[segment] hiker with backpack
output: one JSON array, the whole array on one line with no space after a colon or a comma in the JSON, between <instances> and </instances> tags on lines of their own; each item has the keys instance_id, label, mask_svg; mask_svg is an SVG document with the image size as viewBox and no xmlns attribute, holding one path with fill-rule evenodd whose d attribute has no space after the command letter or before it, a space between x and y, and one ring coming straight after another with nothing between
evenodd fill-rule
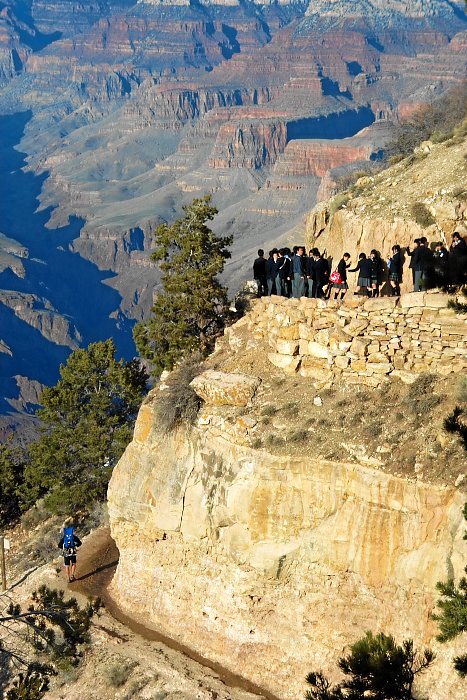
<instances>
[{"instance_id":1,"label":"hiker with backpack","mask_svg":"<svg viewBox=\"0 0 467 700\"><path fill-rule=\"evenodd\" d=\"M81 546L81 541L74 532L73 522L72 519L67 519L64 524L63 534L58 544L59 548L61 548L63 553L65 570L67 575L68 582L71 582L75 580L76 561L76 549Z\"/></svg>"}]
</instances>

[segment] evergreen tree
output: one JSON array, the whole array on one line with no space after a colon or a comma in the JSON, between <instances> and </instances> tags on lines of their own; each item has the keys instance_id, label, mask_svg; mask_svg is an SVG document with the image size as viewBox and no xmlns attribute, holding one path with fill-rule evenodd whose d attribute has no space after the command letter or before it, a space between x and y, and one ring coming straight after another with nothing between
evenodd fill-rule
<instances>
[{"instance_id":1,"label":"evergreen tree","mask_svg":"<svg viewBox=\"0 0 467 700\"><path fill-rule=\"evenodd\" d=\"M160 264L163 291L157 294L149 321L137 324L134 331L135 342L140 355L152 363L156 375L164 369L172 369L176 363L196 350L205 352L210 342L223 326L227 305L227 289L220 284L218 277L231 253L226 249L232 242L232 237L217 237L205 222L211 221L218 212L210 203L212 197L206 196L183 207L184 215L171 226L164 224L158 227L155 233L155 250L151 257Z\"/></svg>"},{"instance_id":2,"label":"evergreen tree","mask_svg":"<svg viewBox=\"0 0 467 700\"><path fill-rule=\"evenodd\" d=\"M90 641L89 631L92 619L102 605L99 600L87 603L82 609L75 598L65 600L63 591L53 590L43 585L32 594L32 602L24 612L18 604L9 602L0 617L2 636L0 640L0 654L3 662L0 677L0 696L8 683L13 670L19 667L24 669L15 679L6 695L7 700L41 700L49 686L48 677L56 674L58 669L62 664L76 666L79 662L82 655L82 646ZM5 602L9 601L4 593Z\"/></svg>"},{"instance_id":3,"label":"evergreen tree","mask_svg":"<svg viewBox=\"0 0 467 700\"><path fill-rule=\"evenodd\" d=\"M19 488L23 479L23 457L20 449L13 446L10 439L9 442L0 444L0 527L7 524L17 516L20 512Z\"/></svg>"},{"instance_id":4,"label":"evergreen tree","mask_svg":"<svg viewBox=\"0 0 467 700\"><path fill-rule=\"evenodd\" d=\"M442 595L442 599L438 600L437 605L441 612L439 615L433 615L433 619L437 620L439 624L439 633L437 637L438 641L445 642L455 637L463 632L467 632L467 577L462 577L457 587L452 579L446 582L438 582L436 587ZM454 658L454 667L461 676L465 677L467 674L467 654L465 654ZM465 503L463 511L464 518L467 520L467 503ZM467 540L467 531L463 538ZM467 566L464 571L467 573Z\"/></svg>"},{"instance_id":5,"label":"evergreen tree","mask_svg":"<svg viewBox=\"0 0 467 700\"><path fill-rule=\"evenodd\" d=\"M78 349L71 354L66 364L60 367L60 379L55 386L44 390L40 400L42 406L37 413L41 421L41 438L30 446L30 460L25 469L25 482L22 492L27 506L31 505L41 496L46 494L46 505L54 512L62 513L88 507L94 502L104 498L111 471L131 438L134 423L146 386L147 374L137 361L116 361L113 340L92 343L87 349Z\"/></svg>"},{"instance_id":6,"label":"evergreen tree","mask_svg":"<svg viewBox=\"0 0 467 700\"><path fill-rule=\"evenodd\" d=\"M368 631L365 636L350 646L350 654L339 659L338 666L348 678L333 687L322 673L310 673L306 679L311 687L306 694L306 700L384 700L413 700L412 688L416 675L430 666L434 659L433 651L426 649L420 654L414 650L412 640L405 640L401 646L397 645L393 637L382 633L375 635Z\"/></svg>"}]
</instances>

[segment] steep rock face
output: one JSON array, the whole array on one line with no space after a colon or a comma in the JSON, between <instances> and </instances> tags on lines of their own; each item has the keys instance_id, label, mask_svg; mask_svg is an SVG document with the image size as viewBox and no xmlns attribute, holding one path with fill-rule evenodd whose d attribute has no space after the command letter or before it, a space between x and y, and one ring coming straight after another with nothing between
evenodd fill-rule
<instances>
[{"instance_id":1,"label":"steep rock face","mask_svg":"<svg viewBox=\"0 0 467 700\"><path fill-rule=\"evenodd\" d=\"M240 446L230 432L212 418L213 408L207 405L199 422L204 423L189 435L180 434L168 440L158 435L154 423L155 390L141 409L133 441L114 472L109 489L109 507L113 535L121 553L112 589L119 603L205 655L241 672L273 693L290 698L303 694L305 674L313 667L331 672L336 653L367 629L385 629L399 637L412 636L418 644L432 642L436 627L428 617L435 601L434 583L448 574L462 571L462 496L454 490L415 484L357 465L325 461L286 459ZM430 698L460 697L460 682L449 669L451 649L441 649L436 673L424 676L421 688L430 688Z\"/></svg>"},{"instance_id":2,"label":"steep rock face","mask_svg":"<svg viewBox=\"0 0 467 700\"><path fill-rule=\"evenodd\" d=\"M463 648L463 637L446 647L435 643L436 625L430 616L437 598L435 582L462 575L465 557L462 510L466 495L454 487L465 478L456 471L449 487L438 479L423 480L420 463L411 476L389 471L389 455L395 447L385 443L367 453L353 427L348 438L325 421L330 411L319 396L312 399L324 427L335 435L334 460L319 452L320 433L302 450L294 451L295 438L277 452L272 447L277 437L291 435L290 399L296 398L297 414L303 419L310 410L306 397L309 386L330 386L310 373L287 379L283 369L264 361L270 346L290 359L299 353L306 334L307 351L323 362L323 351L350 352L375 364L382 361L373 347L376 338L381 339L387 300L373 299L360 309L355 302L318 309L316 304L274 298L256 303L252 312L228 330L208 362L208 368L191 384L205 401L195 426L166 435L158 429L158 396L165 387L153 389L141 407L133 439L113 473L108 492L111 527L121 555L111 588L118 604L210 658L234 669L280 697L295 698L304 694L304 676L313 668L335 675L335 660L345 646L369 629L393 633L397 639L412 637L417 645L433 645L438 655L436 667L420 679L419 692L430 691L430 700L462 697L462 682L450 665L452 656ZM403 298L402 313L407 315L407 324L389 321L404 338L425 328L430 314L436 321L444 317L446 296L408 295ZM334 382L334 391L352 381L353 391L358 391L365 379L358 364ZM451 332L462 336L456 357L465 362L465 317L446 318ZM274 420L269 438L258 447L272 415ZM409 343L403 346L416 358L418 349ZM438 341L434 336L426 343L435 349ZM421 452L432 449L422 438ZM365 405L368 413L373 399L367 395ZM353 412L349 394L344 404ZM373 322L378 329L370 339ZM410 430L408 421L398 426ZM426 427L432 434L436 422ZM340 314L332 321L326 314Z\"/></svg>"}]
</instances>

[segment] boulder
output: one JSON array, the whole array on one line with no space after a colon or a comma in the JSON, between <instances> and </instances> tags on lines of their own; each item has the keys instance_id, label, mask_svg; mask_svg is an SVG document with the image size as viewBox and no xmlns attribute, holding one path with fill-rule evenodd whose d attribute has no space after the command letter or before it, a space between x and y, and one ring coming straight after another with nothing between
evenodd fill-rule
<instances>
[{"instance_id":1,"label":"boulder","mask_svg":"<svg viewBox=\"0 0 467 700\"><path fill-rule=\"evenodd\" d=\"M252 398L261 381L259 378L243 374L228 373L211 370L207 370L193 379L190 385L199 397L203 399L208 405L223 405L246 406Z\"/></svg>"}]
</instances>

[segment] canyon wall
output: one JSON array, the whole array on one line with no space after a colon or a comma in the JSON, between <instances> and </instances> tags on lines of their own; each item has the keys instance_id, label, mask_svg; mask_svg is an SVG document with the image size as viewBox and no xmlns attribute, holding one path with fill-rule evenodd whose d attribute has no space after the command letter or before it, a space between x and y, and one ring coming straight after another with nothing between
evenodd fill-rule
<instances>
[{"instance_id":1,"label":"canyon wall","mask_svg":"<svg viewBox=\"0 0 467 700\"><path fill-rule=\"evenodd\" d=\"M466 318L447 309L441 295L418 294L396 300L375 300L339 305L276 298L257 301L250 313L227 331L204 371L191 384L203 401L195 426L165 434L158 425L158 400L167 385L154 388L141 407L133 440L113 472L108 495L112 533L121 555L111 587L115 599L127 611L281 697L294 699L304 694L306 673L321 669L336 679L335 661L348 645L369 629L393 633L397 639L413 638L417 646L430 644L438 654L436 666L421 677L418 688L433 700L462 697L462 682L452 670L451 659L466 643L462 637L444 647L435 642L436 624L430 617L437 598L436 581L461 575L465 560L462 511L465 494L455 486L384 472L384 451L378 451L378 459L348 458L342 449L340 458L327 459L310 449L297 453L290 447L280 454L253 442L260 432L267 385L276 405L285 397L297 397L304 411L304 389L318 380L319 387L330 380L335 386L382 377L375 367L386 352L385 366L396 360L390 349L396 335L413 372L425 372L429 343L436 356L436 342L444 345L438 371L466 368ZM281 380L274 362L278 354L299 366L305 356L294 354L306 345L307 358L317 357L330 368L325 378L306 372ZM279 433L290 427L281 412ZM401 381L393 369L393 381ZM434 372L433 358L427 365ZM277 351L268 355L268 345Z\"/></svg>"}]
</instances>

